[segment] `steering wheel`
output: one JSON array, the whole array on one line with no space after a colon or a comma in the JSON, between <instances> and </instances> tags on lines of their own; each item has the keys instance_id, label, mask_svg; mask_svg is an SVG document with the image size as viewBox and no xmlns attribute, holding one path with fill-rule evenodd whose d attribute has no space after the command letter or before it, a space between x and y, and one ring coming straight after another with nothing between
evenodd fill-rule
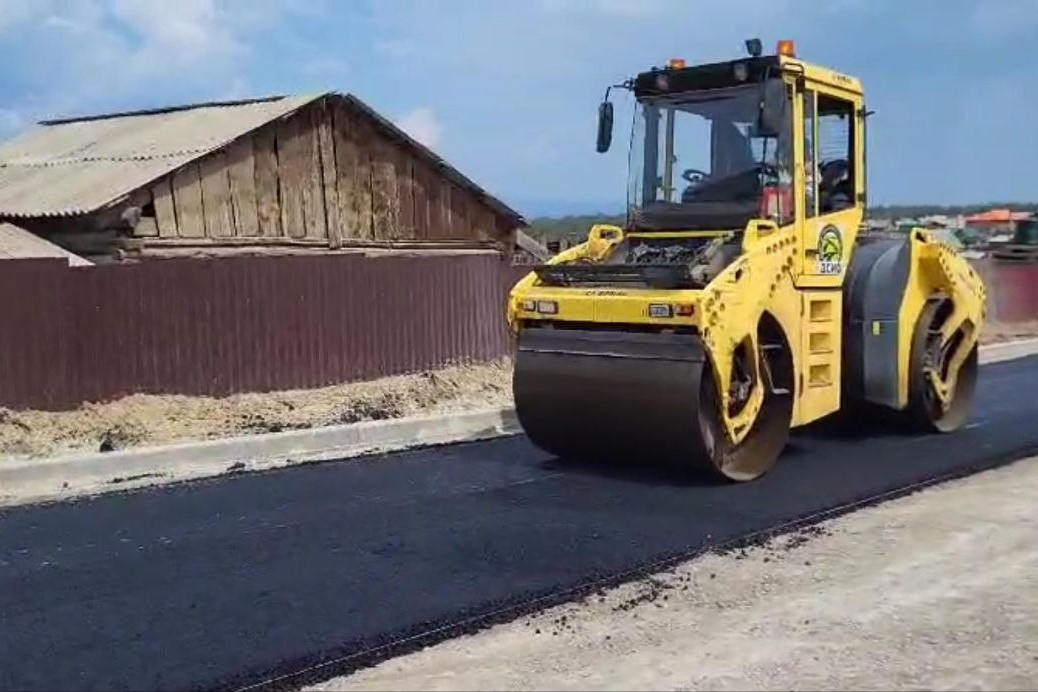
<instances>
[{"instance_id":1,"label":"steering wheel","mask_svg":"<svg viewBox=\"0 0 1038 692\"><path fill-rule=\"evenodd\" d=\"M845 159L839 158L821 162L819 170L822 186L828 187L833 185L849 171L849 162Z\"/></svg>"},{"instance_id":2,"label":"steering wheel","mask_svg":"<svg viewBox=\"0 0 1038 692\"><path fill-rule=\"evenodd\" d=\"M704 180L709 177L709 174L698 169L690 169L692 168L684 170L681 174L681 178L691 185L694 185ZM691 176L697 176L694 178Z\"/></svg>"}]
</instances>

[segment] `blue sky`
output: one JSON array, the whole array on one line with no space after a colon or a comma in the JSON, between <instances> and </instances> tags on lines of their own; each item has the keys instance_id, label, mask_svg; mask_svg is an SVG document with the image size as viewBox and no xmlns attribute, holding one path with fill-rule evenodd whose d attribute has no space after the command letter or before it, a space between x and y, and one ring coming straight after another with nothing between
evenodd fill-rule
<instances>
[{"instance_id":1,"label":"blue sky","mask_svg":"<svg viewBox=\"0 0 1038 692\"><path fill-rule=\"evenodd\" d=\"M697 63L740 56L744 38L759 36L770 50L778 38L795 38L800 56L863 78L874 117L870 120L871 196L876 203L955 203L1038 199L1034 160L1038 153L1038 0L737 0L369 0L0 0L0 136L8 137L39 118L205 100L332 89L355 94L429 144L468 175L527 215L622 208L626 181L626 133L631 117L626 93L619 92L614 150L603 157L593 149L596 108L605 86L675 56Z\"/></svg>"}]
</instances>

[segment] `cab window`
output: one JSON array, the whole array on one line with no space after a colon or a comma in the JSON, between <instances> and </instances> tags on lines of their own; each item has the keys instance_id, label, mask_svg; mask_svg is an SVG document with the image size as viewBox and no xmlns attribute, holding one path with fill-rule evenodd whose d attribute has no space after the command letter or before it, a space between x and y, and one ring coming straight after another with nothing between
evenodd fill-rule
<instances>
[{"instance_id":1,"label":"cab window","mask_svg":"<svg viewBox=\"0 0 1038 692\"><path fill-rule=\"evenodd\" d=\"M856 191L853 149L854 106L852 102L819 93L817 100L817 160L814 167L819 214L832 213L854 206Z\"/></svg>"},{"instance_id":2,"label":"cab window","mask_svg":"<svg viewBox=\"0 0 1038 692\"><path fill-rule=\"evenodd\" d=\"M817 197L816 193L818 174L815 164L816 157L815 142L815 102L816 95L813 90L806 90L803 95L803 115L804 159L805 181L805 218L811 218L817 215L816 201Z\"/></svg>"}]
</instances>

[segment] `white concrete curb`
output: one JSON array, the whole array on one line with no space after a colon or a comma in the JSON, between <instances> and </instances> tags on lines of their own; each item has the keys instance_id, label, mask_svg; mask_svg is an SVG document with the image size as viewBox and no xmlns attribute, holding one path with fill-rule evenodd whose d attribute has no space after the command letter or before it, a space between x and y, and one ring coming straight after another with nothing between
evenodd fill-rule
<instances>
[{"instance_id":1,"label":"white concrete curb","mask_svg":"<svg viewBox=\"0 0 1038 692\"><path fill-rule=\"evenodd\" d=\"M480 440L521 433L521 428L511 407L442 415L429 415L284 432L253 435L115 452L65 456L46 459L0 460L0 507L56 500L237 473L257 471L306 463L341 459L428 446ZM1037 338L989 345L981 348L981 363L992 363L1038 354Z\"/></svg>"},{"instance_id":2,"label":"white concrete curb","mask_svg":"<svg viewBox=\"0 0 1038 692\"><path fill-rule=\"evenodd\" d=\"M979 357L980 363L992 363L1025 357L1038 354L1038 338L1031 338L981 346Z\"/></svg>"},{"instance_id":3,"label":"white concrete curb","mask_svg":"<svg viewBox=\"0 0 1038 692\"><path fill-rule=\"evenodd\" d=\"M0 506L10 506L118 491L133 488L245 472L429 446L479 440L519 433L521 429L511 408L496 408L444 415L430 415L185 443L112 452L64 456L47 459L0 460Z\"/></svg>"}]
</instances>

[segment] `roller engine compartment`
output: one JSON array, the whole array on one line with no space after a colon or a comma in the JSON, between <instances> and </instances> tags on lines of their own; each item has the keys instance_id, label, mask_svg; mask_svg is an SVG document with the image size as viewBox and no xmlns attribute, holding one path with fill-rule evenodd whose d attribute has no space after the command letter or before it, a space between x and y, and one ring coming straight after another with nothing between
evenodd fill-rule
<instances>
[{"instance_id":1,"label":"roller engine compartment","mask_svg":"<svg viewBox=\"0 0 1038 692\"><path fill-rule=\"evenodd\" d=\"M571 262L548 265L539 265L533 268L543 286L624 286L655 289L702 289L742 252L741 245L733 234L686 237L640 235L624 237L603 260L581 258Z\"/></svg>"}]
</instances>

